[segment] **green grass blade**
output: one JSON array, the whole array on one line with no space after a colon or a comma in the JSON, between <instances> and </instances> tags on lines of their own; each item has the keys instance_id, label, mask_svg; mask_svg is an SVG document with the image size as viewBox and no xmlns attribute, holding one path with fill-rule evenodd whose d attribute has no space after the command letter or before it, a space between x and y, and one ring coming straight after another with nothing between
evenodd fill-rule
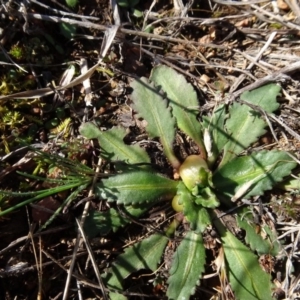
<instances>
[{"instance_id":1,"label":"green grass blade","mask_svg":"<svg viewBox=\"0 0 300 300\"><path fill-rule=\"evenodd\" d=\"M49 219L39 230L40 231L42 231L44 229L53 222L53 221L63 209L66 206L72 201L74 200L79 193L87 187L88 183L86 184L84 184L79 187L68 196L63 202L60 206L52 215Z\"/></svg>"},{"instance_id":2,"label":"green grass blade","mask_svg":"<svg viewBox=\"0 0 300 300\"><path fill-rule=\"evenodd\" d=\"M0 211L0 216L3 216L15 210L33 202L44 198L57 193L74 188L80 186L84 184L84 182L80 181L69 184L53 188L48 189L44 191L42 191L36 196L27 200L17 204L3 211ZM9 195L10 195L8 191L4 194ZM86 183L90 181L88 179Z\"/></svg>"}]
</instances>

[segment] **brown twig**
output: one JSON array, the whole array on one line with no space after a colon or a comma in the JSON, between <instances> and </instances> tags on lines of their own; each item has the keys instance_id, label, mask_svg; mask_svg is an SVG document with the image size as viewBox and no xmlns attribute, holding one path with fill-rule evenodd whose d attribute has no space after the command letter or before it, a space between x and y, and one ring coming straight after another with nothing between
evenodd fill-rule
<instances>
[{"instance_id":1,"label":"brown twig","mask_svg":"<svg viewBox=\"0 0 300 300\"><path fill-rule=\"evenodd\" d=\"M118 31L122 34L117 37L123 38L124 35L140 36L148 39L164 41L165 42L170 42L182 44L193 44L204 47L208 48L221 49L226 50L230 47L218 45L210 43L200 43L196 41L187 40L175 38L169 36L165 36L144 32L142 31L132 30L120 27ZM50 16L38 14L29 13L25 15L27 19L35 19L57 23L66 23L82 27L89 28L97 29L101 31L107 31L112 27L109 25L95 24L91 22L87 21L83 21L75 20L68 18L62 18L54 16ZM14 11L10 12L15 15L22 16L24 15L19 12Z\"/></svg>"},{"instance_id":2,"label":"brown twig","mask_svg":"<svg viewBox=\"0 0 300 300\"><path fill-rule=\"evenodd\" d=\"M244 92L247 91L252 90L271 82L275 82L289 79L289 78L288 74L292 73L300 69L300 61L298 61L294 63L283 68L278 71L259 79L253 83L243 88L242 88L235 92L231 94L229 94L228 101L232 101Z\"/></svg>"},{"instance_id":3,"label":"brown twig","mask_svg":"<svg viewBox=\"0 0 300 300\"><path fill-rule=\"evenodd\" d=\"M254 61L250 63L248 67L245 69L248 71L250 71L257 61L258 61L269 46L273 40L277 33L275 30L270 36L268 40L262 48L258 53L254 59ZM236 90L237 87L243 82L246 77L245 74L241 74L234 83L231 88L229 92L231 93Z\"/></svg>"}]
</instances>

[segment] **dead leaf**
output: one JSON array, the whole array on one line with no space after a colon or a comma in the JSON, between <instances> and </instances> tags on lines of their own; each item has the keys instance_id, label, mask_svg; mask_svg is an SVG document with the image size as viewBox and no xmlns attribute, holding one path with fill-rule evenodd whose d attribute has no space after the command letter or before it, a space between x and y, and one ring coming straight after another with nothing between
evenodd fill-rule
<instances>
[{"instance_id":1,"label":"dead leaf","mask_svg":"<svg viewBox=\"0 0 300 300\"><path fill-rule=\"evenodd\" d=\"M42 225L46 223L53 214L60 206L61 205L59 201L56 200L52 197L50 196L45 198L37 203L32 205L33 206L32 211L32 217L33 221Z\"/></svg>"},{"instance_id":2,"label":"dead leaf","mask_svg":"<svg viewBox=\"0 0 300 300\"><path fill-rule=\"evenodd\" d=\"M284 0L277 0L277 4L278 8L282 9L282 10L286 11L290 10L289 6L286 4Z\"/></svg>"}]
</instances>

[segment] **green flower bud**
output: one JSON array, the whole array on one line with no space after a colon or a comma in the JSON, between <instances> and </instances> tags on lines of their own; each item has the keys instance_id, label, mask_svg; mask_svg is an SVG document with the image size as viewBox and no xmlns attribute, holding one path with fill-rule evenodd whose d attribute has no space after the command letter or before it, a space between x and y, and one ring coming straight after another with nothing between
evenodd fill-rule
<instances>
[{"instance_id":1,"label":"green flower bud","mask_svg":"<svg viewBox=\"0 0 300 300\"><path fill-rule=\"evenodd\" d=\"M209 176L210 172L207 164L205 160L201 157L197 155L191 155L186 158L186 159L181 166L180 165L179 172L180 176L184 183L187 188L191 191L196 187L201 187L199 188L206 187L209 183Z\"/></svg>"},{"instance_id":2,"label":"green flower bud","mask_svg":"<svg viewBox=\"0 0 300 300\"><path fill-rule=\"evenodd\" d=\"M172 201L172 205L173 209L177 212L182 212L183 210L183 204L179 204L180 196L181 195L175 195Z\"/></svg>"}]
</instances>

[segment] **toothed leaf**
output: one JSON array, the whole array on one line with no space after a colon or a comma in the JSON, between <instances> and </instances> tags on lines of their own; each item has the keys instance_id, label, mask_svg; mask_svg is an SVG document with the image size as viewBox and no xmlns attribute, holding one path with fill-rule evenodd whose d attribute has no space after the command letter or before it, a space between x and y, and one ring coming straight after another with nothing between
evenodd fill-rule
<instances>
[{"instance_id":1,"label":"toothed leaf","mask_svg":"<svg viewBox=\"0 0 300 300\"><path fill-rule=\"evenodd\" d=\"M214 187L221 192L226 195L233 197L244 187L246 188L240 196L246 197L260 195L265 191L270 189L278 182L282 181L282 178L290 174L292 169L296 166L296 162L286 153L282 151L272 150L274 151L262 151L254 153L250 156L239 157L232 160L217 171L213 176Z\"/></svg>"},{"instance_id":2,"label":"toothed leaf","mask_svg":"<svg viewBox=\"0 0 300 300\"><path fill-rule=\"evenodd\" d=\"M214 218L214 223L220 234L227 264L227 271L230 284L235 294L237 300L243 300L245 299L250 300L272 300L271 293L271 289L272 287L270 274L263 271L258 261L258 257L231 233L223 225L218 218Z\"/></svg>"},{"instance_id":3,"label":"toothed leaf","mask_svg":"<svg viewBox=\"0 0 300 300\"><path fill-rule=\"evenodd\" d=\"M100 144L101 150L101 156L108 160L112 161L116 161L120 160L125 162L129 164L140 163L149 163L150 159L145 151L137 145L126 145L123 140L126 134L125 129L116 127L106 131L102 131L92 122L82 124L79 130L81 135L89 139L98 139Z\"/></svg>"},{"instance_id":4,"label":"toothed leaf","mask_svg":"<svg viewBox=\"0 0 300 300\"><path fill-rule=\"evenodd\" d=\"M281 246L277 239L276 233L271 230L267 225L263 225L258 232L257 229L257 225L255 224L253 214L249 208L245 208L240 212L238 213L237 222L239 227L245 230L246 234L245 239L246 243L250 246L252 250L256 251L260 255L265 254L269 254L275 256L277 255L281 248Z\"/></svg>"},{"instance_id":5,"label":"toothed leaf","mask_svg":"<svg viewBox=\"0 0 300 300\"><path fill-rule=\"evenodd\" d=\"M174 155L172 147L175 136L175 119L172 117L170 109L167 106L167 101L163 98L161 94L153 84L149 83L146 78L141 78L143 79L133 81L131 84L133 91L131 97L134 103L133 107L138 113L138 117L140 117L147 121L146 130L151 138L159 137L162 144L164 152L174 168L179 168L180 163Z\"/></svg>"},{"instance_id":6,"label":"toothed leaf","mask_svg":"<svg viewBox=\"0 0 300 300\"><path fill-rule=\"evenodd\" d=\"M126 205L147 202L156 202L163 199L171 199L176 193L178 182L169 179L160 175L141 170L142 171L132 171L116 175L106 179L103 179L95 185L95 194L102 199L106 199L110 201L116 201L117 203Z\"/></svg>"},{"instance_id":7,"label":"toothed leaf","mask_svg":"<svg viewBox=\"0 0 300 300\"><path fill-rule=\"evenodd\" d=\"M129 276L132 273L142 269L148 269L154 272L157 268L164 250L167 244L169 239L165 236L160 234L154 234L149 237L145 239L140 242L135 244L131 247L127 248L124 253L118 256L115 262L112 267L112 271L105 280L107 283L107 287L113 289L123 291L122 286L123 280ZM110 293L110 297L113 299L122 299L119 294L115 293Z\"/></svg>"},{"instance_id":8,"label":"toothed leaf","mask_svg":"<svg viewBox=\"0 0 300 300\"><path fill-rule=\"evenodd\" d=\"M153 204L149 205L144 204L143 202L143 206L135 206L137 207L130 206L126 206L122 207L119 211L113 208L108 209L110 210L98 212L94 210L89 212L89 214L86 219L84 225L84 231L86 232L87 236L91 238L97 235L101 235L102 236L106 235L111 231L116 232L120 227L124 227L127 224L131 222L131 218L135 218L139 217L149 209Z\"/></svg>"},{"instance_id":9,"label":"toothed leaf","mask_svg":"<svg viewBox=\"0 0 300 300\"><path fill-rule=\"evenodd\" d=\"M265 128L267 124L261 114L248 106L244 104L243 105L235 102L229 109L229 117L226 122L225 126L228 136L228 141L224 147L224 155L221 164L222 166L234 158L253 143L258 140L258 138L266 132ZM261 108L267 112L274 112L280 105L276 102L276 98L281 88L275 84L269 84L252 91L243 93L240 98L246 101Z\"/></svg>"},{"instance_id":10,"label":"toothed leaf","mask_svg":"<svg viewBox=\"0 0 300 300\"><path fill-rule=\"evenodd\" d=\"M178 199L178 203L183 206L183 211L184 215L189 222L192 230L193 230L197 233L202 233L211 222L210 217L206 209L200 205L197 205L195 202L196 198L190 193L182 182L181 181L178 185L177 191Z\"/></svg>"},{"instance_id":11,"label":"toothed leaf","mask_svg":"<svg viewBox=\"0 0 300 300\"><path fill-rule=\"evenodd\" d=\"M177 126L188 135L199 145L200 149L204 149L202 139L202 127L200 123L197 119L199 104L196 92L191 84L187 82L184 76L178 73L173 69L163 65L161 65L154 68L150 77L151 80L166 93L169 101L169 104L172 108L172 113L176 118L177 122Z\"/></svg>"},{"instance_id":12,"label":"toothed leaf","mask_svg":"<svg viewBox=\"0 0 300 300\"><path fill-rule=\"evenodd\" d=\"M202 235L191 231L189 231L181 242L177 250L173 256L172 266L170 270L170 276L168 280L169 286L167 292L167 296L171 299L188 299L194 294L196 285L199 284L199 280L201 276L204 271L205 260L206 258Z\"/></svg>"}]
</instances>

